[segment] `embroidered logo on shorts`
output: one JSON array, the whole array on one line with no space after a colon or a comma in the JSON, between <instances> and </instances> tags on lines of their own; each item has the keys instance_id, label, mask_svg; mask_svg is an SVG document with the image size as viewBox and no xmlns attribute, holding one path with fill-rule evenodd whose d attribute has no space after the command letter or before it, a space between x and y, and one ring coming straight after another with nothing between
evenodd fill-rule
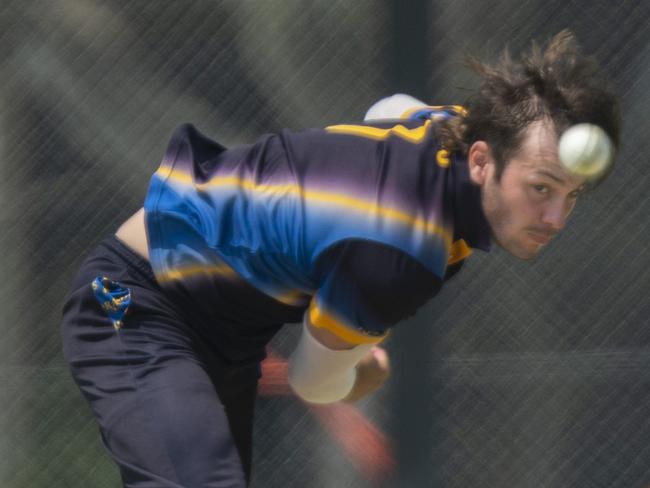
<instances>
[{"instance_id":1,"label":"embroidered logo on shorts","mask_svg":"<svg viewBox=\"0 0 650 488\"><path fill-rule=\"evenodd\" d=\"M91 286L95 296L103 309L111 320L115 329L118 330L123 326L123 320L126 313L131 302L131 293L130 289L122 287L119 283L112 281L106 277L98 276L92 281Z\"/></svg>"}]
</instances>

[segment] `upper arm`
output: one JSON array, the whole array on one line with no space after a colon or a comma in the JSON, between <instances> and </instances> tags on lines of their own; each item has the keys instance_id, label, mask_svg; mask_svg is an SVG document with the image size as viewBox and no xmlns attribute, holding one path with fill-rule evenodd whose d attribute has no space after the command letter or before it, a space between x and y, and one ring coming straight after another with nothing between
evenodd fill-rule
<instances>
[{"instance_id":1,"label":"upper arm","mask_svg":"<svg viewBox=\"0 0 650 488\"><path fill-rule=\"evenodd\" d=\"M416 310L437 293L441 285L441 279L408 254L396 248L376 242L365 240L347 240L336 244L318 258L317 271L319 278L319 287L313 298L307 315L311 329L318 340L332 348L343 349L364 343L377 343L384 339L389 329L400 321L414 314Z\"/></svg>"},{"instance_id":2,"label":"upper arm","mask_svg":"<svg viewBox=\"0 0 650 488\"><path fill-rule=\"evenodd\" d=\"M308 314L307 314L304 322L307 328L314 338L323 345L333 350L341 350L350 349L356 346L357 343L342 338L330 330L323 327L318 327L313 324Z\"/></svg>"}]
</instances>

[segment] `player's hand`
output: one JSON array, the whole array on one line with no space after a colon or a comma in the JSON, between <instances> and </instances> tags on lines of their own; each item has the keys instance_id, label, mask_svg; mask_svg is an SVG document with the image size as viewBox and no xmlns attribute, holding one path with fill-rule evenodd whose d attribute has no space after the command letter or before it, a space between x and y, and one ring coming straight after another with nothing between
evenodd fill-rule
<instances>
[{"instance_id":1,"label":"player's hand","mask_svg":"<svg viewBox=\"0 0 650 488\"><path fill-rule=\"evenodd\" d=\"M390 373L389 360L387 353L384 349L377 347L373 347L359 362L356 367L357 374L355 383L350 393L342 400L347 403L355 402L373 392L383 385Z\"/></svg>"}]
</instances>

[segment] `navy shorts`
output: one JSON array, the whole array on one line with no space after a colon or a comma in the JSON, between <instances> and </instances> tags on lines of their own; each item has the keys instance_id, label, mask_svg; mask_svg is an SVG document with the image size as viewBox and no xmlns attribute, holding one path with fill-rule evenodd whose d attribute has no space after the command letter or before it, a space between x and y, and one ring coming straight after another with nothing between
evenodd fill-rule
<instances>
[{"instance_id":1,"label":"navy shorts","mask_svg":"<svg viewBox=\"0 0 650 488\"><path fill-rule=\"evenodd\" d=\"M63 310L62 333L64 354L76 382L89 404L99 424L103 442L120 470L124 486L142 488L157 487L245 487L250 475L253 415L259 372L259 364L234 367L228 364L200 337L184 312L184 305L173 300L158 286L148 262L113 236L101 243L84 261L74 280L72 290ZM103 306L92 286L97 277L105 277L120 300L127 295L130 300L124 316L109 307Z\"/></svg>"}]
</instances>

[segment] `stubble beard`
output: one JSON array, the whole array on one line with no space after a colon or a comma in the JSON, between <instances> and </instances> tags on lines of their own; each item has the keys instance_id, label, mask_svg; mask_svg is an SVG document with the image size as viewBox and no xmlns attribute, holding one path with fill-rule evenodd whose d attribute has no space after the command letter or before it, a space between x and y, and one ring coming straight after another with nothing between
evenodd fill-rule
<instances>
[{"instance_id":1,"label":"stubble beard","mask_svg":"<svg viewBox=\"0 0 650 488\"><path fill-rule=\"evenodd\" d=\"M509 236L507 230L512 228L512 220L510 208L503 201L500 191L499 182L494 181L482 188L482 203L485 215L490 226L492 239L503 249L510 254L518 258L528 262L534 261L538 254L539 248L535 251L530 251L512 235Z\"/></svg>"}]
</instances>

